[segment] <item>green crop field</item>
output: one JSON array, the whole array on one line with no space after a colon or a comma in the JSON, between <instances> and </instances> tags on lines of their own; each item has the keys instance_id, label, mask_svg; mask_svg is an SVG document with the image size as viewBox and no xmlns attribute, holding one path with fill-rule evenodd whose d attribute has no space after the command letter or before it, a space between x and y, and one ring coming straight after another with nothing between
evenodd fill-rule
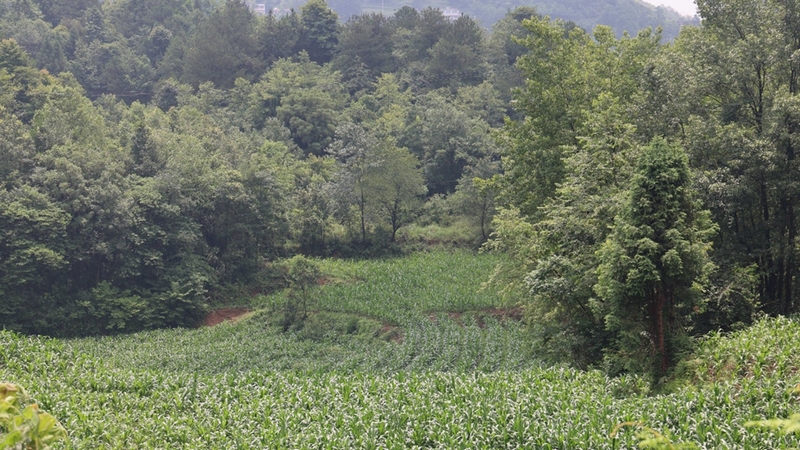
<instances>
[{"instance_id":1,"label":"green crop field","mask_svg":"<svg viewBox=\"0 0 800 450\"><path fill-rule=\"evenodd\" d=\"M269 305L279 304L282 296L264 297L255 302L268 308L239 321L208 328L151 331L124 336L69 340L59 340L0 332L0 380L24 385L40 407L56 416L69 431L72 449L345 448L486 448L593 449L637 448L635 430L625 429L611 438L612 428L623 422L641 422L655 430L671 433L674 442L696 442L701 449L760 449L800 447L800 439L765 429L744 427L745 421L788 416L800 408L790 389L800 382L800 322L790 319L766 319L747 330L728 336L717 335L705 339L681 367L681 381L667 394L649 395L646 381L632 376L609 378L600 372L541 366L526 339L523 325L497 295L479 288L500 256L437 252L404 258L365 262L320 261L328 277L319 291L307 327L286 332L271 323Z\"/></svg>"}]
</instances>

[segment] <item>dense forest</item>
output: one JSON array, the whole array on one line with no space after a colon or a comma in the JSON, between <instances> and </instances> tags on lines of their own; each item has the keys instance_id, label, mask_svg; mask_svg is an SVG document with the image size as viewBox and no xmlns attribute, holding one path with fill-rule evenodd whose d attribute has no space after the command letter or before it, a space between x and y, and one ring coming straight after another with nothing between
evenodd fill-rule
<instances>
[{"instance_id":1,"label":"dense forest","mask_svg":"<svg viewBox=\"0 0 800 450\"><path fill-rule=\"evenodd\" d=\"M439 9L402 7L389 17L374 12L355 15L343 22L323 0L311 0L290 14L255 16L245 2L118 0L114 2L4 0L0 2L0 291L0 326L19 332L69 336L191 325L202 319L208 305L234 293L261 292L281 286L285 278L276 262L292 256L378 256L441 243L506 252L512 260L499 264L490 283L524 306L529 333L543 357L584 366L601 364L610 372L666 373L697 334L746 327L758 314L785 315L796 311L798 189L795 150L800 114L796 96L800 66L800 20L794 0L768 1L699 0L700 25L685 27L674 41L666 44L658 28L619 37L606 25L587 31L574 23L542 17L530 6L511 10L488 31L467 15L449 21Z\"/></svg>"}]
</instances>

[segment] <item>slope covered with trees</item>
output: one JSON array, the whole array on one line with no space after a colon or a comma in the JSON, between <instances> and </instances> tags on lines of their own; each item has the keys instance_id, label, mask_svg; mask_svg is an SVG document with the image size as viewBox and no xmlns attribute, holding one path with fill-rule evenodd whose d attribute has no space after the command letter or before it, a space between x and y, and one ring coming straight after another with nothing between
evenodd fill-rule
<instances>
[{"instance_id":1,"label":"slope covered with trees","mask_svg":"<svg viewBox=\"0 0 800 450\"><path fill-rule=\"evenodd\" d=\"M679 32L682 25L697 24L697 18L683 16L671 9L661 6L654 6L641 0L599 0L595 1L581 0L530 0L514 2L505 0L499 0L488 2L478 2L463 0L436 0L430 1L410 0L360 0L356 1L332 0L328 4L344 19L367 13L381 13L389 15L406 6L421 9L431 6L441 9L452 8L475 19L484 27L488 27L500 20L510 11L520 6L531 7L552 18L573 22L586 29L591 29L600 24L611 26L619 37L626 31L633 34L644 27L663 27L665 39L673 39ZM285 10L292 8L299 9L303 2L299 0L257 0L266 5L268 9L274 7Z\"/></svg>"},{"instance_id":2,"label":"slope covered with trees","mask_svg":"<svg viewBox=\"0 0 800 450\"><path fill-rule=\"evenodd\" d=\"M705 0L698 4L704 21L666 44L659 29L621 36L605 25L588 31L571 22L543 18L529 6L510 11L488 31L467 15L449 21L439 9L402 7L390 16L367 12L343 22L322 0L313 0L288 15L255 16L244 2L118 0L100 4L4 0L0 2L0 258L1 326L18 331L61 335L100 334L198 323L211 303L288 286L280 260L297 255L376 256L442 243L501 250L512 258L498 266L492 282L524 307L529 332L541 358L606 368L609 373L648 372L658 379L668 375L695 335L747 326L758 313L789 314L797 311L797 192L795 154L798 26L794 2Z\"/></svg>"},{"instance_id":3,"label":"slope covered with trees","mask_svg":"<svg viewBox=\"0 0 800 450\"><path fill-rule=\"evenodd\" d=\"M309 2L296 15L256 17L242 1L228 1L216 8L204 3L112 2L65 10L31 1L4 1L0 10L0 87L2 193L0 203L0 284L4 301L0 313L1 326L26 332L64 335L105 333L198 323L211 299L246 290L258 292L284 286L270 263L293 254L377 254L395 249L398 241L425 240L423 229L414 236L398 235L412 222L433 228L459 223L456 240L475 246L487 237L493 204L489 189L475 189L473 178L499 172L496 144L489 134L508 112L509 83L502 87L505 97L491 84L496 70L514 73L508 58L469 17L449 23L438 10L406 10L392 18L365 14L340 27L336 15L322 2ZM424 213L424 200L435 194L436 206ZM373 47L377 35L383 44Z\"/></svg>"}]
</instances>

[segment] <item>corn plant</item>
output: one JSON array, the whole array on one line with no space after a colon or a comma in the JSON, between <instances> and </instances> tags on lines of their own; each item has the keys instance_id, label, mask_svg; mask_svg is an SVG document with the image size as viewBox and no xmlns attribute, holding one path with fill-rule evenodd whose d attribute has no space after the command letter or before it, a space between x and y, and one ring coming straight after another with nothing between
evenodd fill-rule
<instances>
[{"instance_id":1,"label":"corn plant","mask_svg":"<svg viewBox=\"0 0 800 450\"><path fill-rule=\"evenodd\" d=\"M70 433L70 445L77 449L114 448L248 449L299 448L440 448L633 449L642 446L668 448L694 442L699 448L758 449L800 447L800 434L780 434L763 427L744 427L747 422L773 417L789 417L798 404L789 389L800 382L800 359L793 350L800 346L800 321L782 318L764 320L741 332L705 338L685 361L670 394L652 394L648 380L636 376L608 377L599 371L542 365L527 342L523 323L472 313L491 306L495 298L479 290L482 274L491 272L491 260L458 253L432 254L403 259L365 262L319 261L330 282L318 289L315 308L366 324L364 330L377 330L389 325L399 330L401 339L387 341L370 334L329 333L318 339L305 339L301 332L268 325L261 312L250 319L209 328L148 331L124 336L62 340L0 332L0 379L12 380L36 392L37 404L60 419ZM641 428L609 435L617 423L644 423L659 434ZM458 280L436 275L449 264L457 267ZM456 285L460 278L472 287L467 291Z\"/></svg>"}]
</instances>

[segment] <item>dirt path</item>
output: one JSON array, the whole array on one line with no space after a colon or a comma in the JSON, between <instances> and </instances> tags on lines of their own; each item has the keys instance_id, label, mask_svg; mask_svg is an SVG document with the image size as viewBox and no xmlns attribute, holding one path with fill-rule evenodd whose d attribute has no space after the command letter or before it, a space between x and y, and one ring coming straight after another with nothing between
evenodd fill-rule
<instances>
[{"instance_id":1,"label":"dirt path","mask_svg":"<svg viewBox=\"0 0 800 450\"><path fill-rule=\"evenodd\" d=\"M226 321L235 320L252 311L247 308L226 308L211 311L206 317L204 321L204 326L214 326Z\"/></svg>"}]
</instances>

